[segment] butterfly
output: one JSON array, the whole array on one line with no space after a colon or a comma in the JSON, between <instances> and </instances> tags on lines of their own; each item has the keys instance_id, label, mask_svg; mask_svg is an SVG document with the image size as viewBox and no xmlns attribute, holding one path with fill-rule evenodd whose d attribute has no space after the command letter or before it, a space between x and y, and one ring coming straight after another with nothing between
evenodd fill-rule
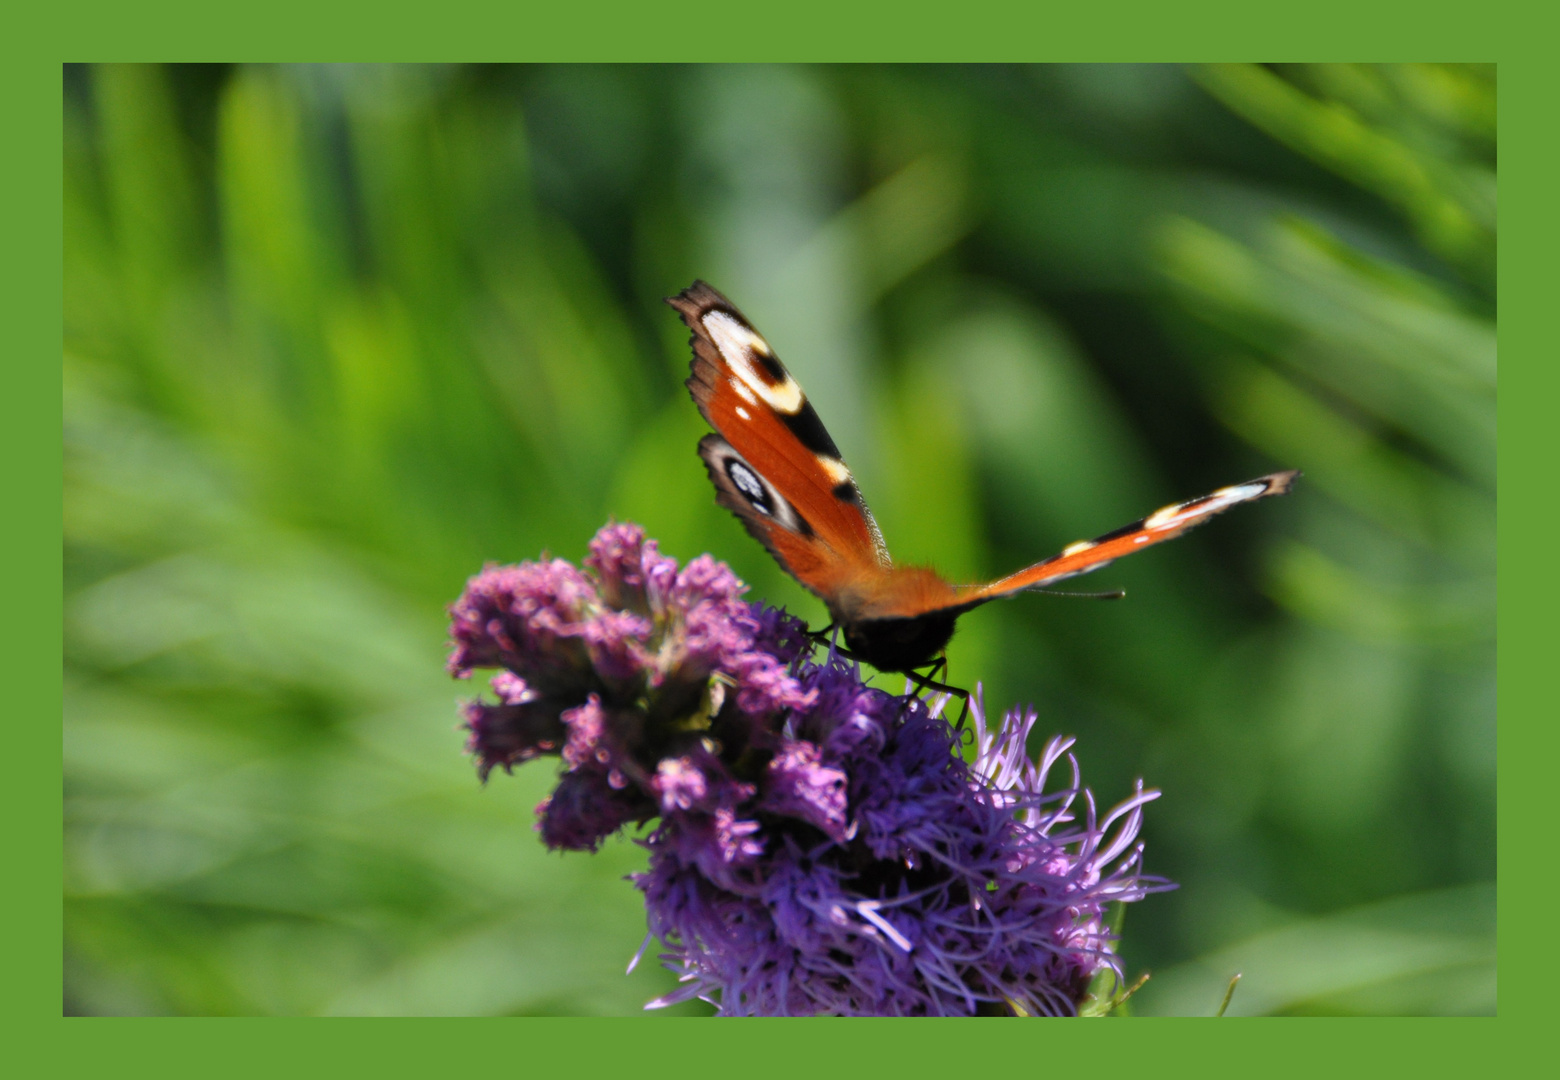
<instances>
[{"instance_id":1,"label":"butterfly","mask_svg":"<svg viewBox=\"0 0 1560 1080\"><path fill-rule=\"evenodd\" d=\"M686 386L714 433L703 436L697 448L717 492L717 503L731 511L787 572L824 602L850 653L881 671L910 673L933 662L950 641L958 616L992 600L1039 589L1101 568L1121 556L1173 538L1236 505L1287 492L1300 474L1294 470L1275 473L1159 509L1142 519L1091 540L1075 542L1055 556L986 584L952 585L930 568L896 565L850 471L811 404L767 342L731 302L703 281L697 281L668 301L691 330L692 360Z\"/></svg>"}]
</instances>

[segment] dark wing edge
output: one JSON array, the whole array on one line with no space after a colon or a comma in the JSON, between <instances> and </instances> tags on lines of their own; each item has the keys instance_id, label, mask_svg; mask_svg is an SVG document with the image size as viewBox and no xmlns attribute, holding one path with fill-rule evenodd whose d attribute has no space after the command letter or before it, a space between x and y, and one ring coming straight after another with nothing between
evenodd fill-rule
<instances>
[{"instance_id":1,"label":"dark wing edge","mask_svg":"<svg viewBox=\"0 0 1560 1080\"><path fill-rule=\"evenodd\" d=\"M704 315L713 310L724 310L746 325L751 325L736 307L719 292L700 279L673 297L665 297L665 302L674 308L691 332L689 341L693 354L689 376L685 384L705 420L713 427L718 426L709 409L709 404L716 390L723 361L718 346L710 337L702 321Z\"/></svg>"}]
</instances>

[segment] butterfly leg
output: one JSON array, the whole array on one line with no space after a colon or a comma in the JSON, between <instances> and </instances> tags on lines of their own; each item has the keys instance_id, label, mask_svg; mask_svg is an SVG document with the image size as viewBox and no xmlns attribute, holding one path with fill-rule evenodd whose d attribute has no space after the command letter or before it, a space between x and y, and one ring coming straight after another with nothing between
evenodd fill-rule
<instances>
[{"instance_id":1,"label":"butterfly leg","mask_svg":"<svg viewBox=\"0 0 1560 1080\"><path fill-rule=\"evenodd\" d=\"M970 691L935 680L932 676L941 673L946 673L947 660L945 655L934 660L925 675L914 671L906 672L907 677L922 691L945 693L960 699L961 703L960 712L954 724L955 729L962 733L969 709Z\"/></svg>"},{"instance_id":2,"label":"butterfly leg","mask_svg":"<svg viewBox=\"0 0 1560 1080\"><path fill-rule=\"evenodd\" d=\"M945 654L934 659L925 675L912 670L904 673L921 692L936 692L945 693L960 699L961 708L954 727L962 732L969 709L970 691L935 680L935 675L947 671L947 658ZM806 636L818 645L827 645L831 655L853 662L860 660L857 656L837 643L838 623L832 623L818 631L807 631Z\"/></svg>"},{"instance_id":3,"label":"butterfly leg","mask_svg":"<svg viewBox=\"0 0 1560 1080\"><path fill-rule=\"evenodd\" d=\"M838 639L839 624L832 621L829 625L818 631L805 630L805 636L813 642L815 647L820 646L828 648L830 657L838 657L851 662L857 662L859 658L853 653L838 644Z\"/></svg>"},{"instance_id":4,"label":"butterfly leg","mask_svg":"<svg viewBox=\"0 0 1560 1080\"><path fill-rule=\"evenodd\" d=\"M965 722L968 717L970 705L970 692L947 684L944 691L952 693L960 699L961 704L959 714L955 722L955 728L963 735L973 736L973 732L965 729ZM936 662L940 667L943 678L947 680L949 669L947 654L945 652L938 657ZM934 666L933 671L938 670Z\"/></svg>"}]
</instances>

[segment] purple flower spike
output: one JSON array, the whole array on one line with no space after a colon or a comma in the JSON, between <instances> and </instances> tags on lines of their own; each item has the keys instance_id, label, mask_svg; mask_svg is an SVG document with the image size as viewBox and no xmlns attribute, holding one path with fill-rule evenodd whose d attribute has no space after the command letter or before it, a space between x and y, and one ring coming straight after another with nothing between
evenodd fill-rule
<instances>
[{"instance_id":1,"label":"purple flower spike","mask_svg":"<svg viewBox=\"0 0 1560 1080\"><path fill-rule=\"evenodd\" d=\"M551 849L594 851L606 837L632 824L657 823L642 839L650 865L633 879L646 898L647 921L683 986L650 1007L701 996L725 1015L1074 1015L1099 971L1122 974L1104 908L1173 886L1142 873L1142 808L1159 794L1142 787L1102 817L1081 781L1071 739L1053 738L1033 760L1026 749L1037 714L1014 710L993 728L978 694L973 702L976 759L963 762L955 730L921 698L892 696L862 683L859 670L830 653L818 664L804 624L783 612L741 600L745 587L724 564L702 555L681 569L633 524L604 527L591 543L585 573L562 561L485 568L451 609L452 674L498 666L491 684L496 700L465 705L468 745L481 775L544 755L557 755L564 770L553 794L537 808L537 830Z\"/></svg>"}]
</instances>

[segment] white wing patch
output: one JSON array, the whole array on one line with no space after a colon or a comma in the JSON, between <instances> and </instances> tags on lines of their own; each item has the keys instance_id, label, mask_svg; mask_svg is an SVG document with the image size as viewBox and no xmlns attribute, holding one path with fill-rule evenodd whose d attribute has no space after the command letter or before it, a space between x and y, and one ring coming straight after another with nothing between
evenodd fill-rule
<instances>
[{"instance_id":1,"label":"white wing patch","mask_svg":"<svg viewBox=\"0 0 1560 1080\"><path fill-rule=\"evenodd\" d=\"M788 415L799 413L805 402L805 397L799 386L788 374L780 382L773 382L755 366L754 355L768 357L774 355L766 341L750 328L723 311L712 310L703 317L703 325L740 382L734 384L745 399L749 395L742 392L744 387L778 412Z\"/></svg>"},{"instance_id":2,"label":"white wing patch","mask_svg":"<svg viewBox=\"0 0 1560 1080\"><path fill-rule=\"evenodd\" d=\"M758 406L758 398L741 378L728 378L727 382L738 396L748 404Z\"/></svg>"},{"instance_id":3,"label":"white wing patch","mask_svg":"<svg viewBox=\"0 0 1560 1080\"><path fill-rule=\"evenodd\" d=\"M829 477L831 483L836 486L852 480L852 475L843 462L838 459L822 454L817 454L816 459Z\"/></svg>"}]
</instances>

